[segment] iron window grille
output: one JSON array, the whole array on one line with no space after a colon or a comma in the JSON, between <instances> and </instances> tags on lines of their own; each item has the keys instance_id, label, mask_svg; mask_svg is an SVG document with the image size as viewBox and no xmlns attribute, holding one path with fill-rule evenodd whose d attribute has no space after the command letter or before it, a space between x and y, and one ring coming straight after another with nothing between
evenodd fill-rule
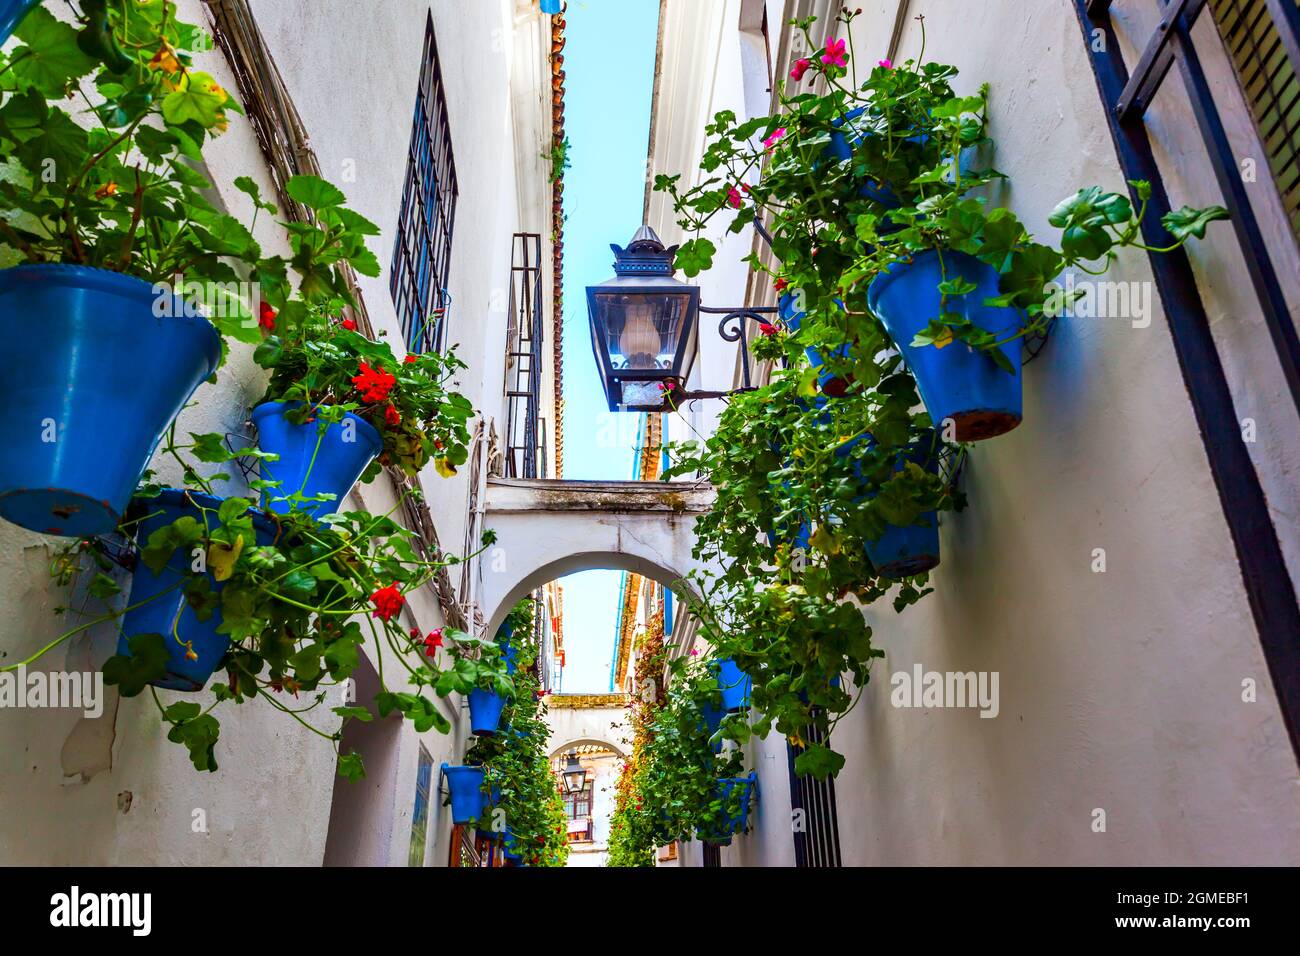
<instances>
[{"instance_id":1,"label":"iron window grille","mask_svg":"<svg viewBox=\"0 0 1300 956\"><path fill-rule=\"evenodd\" d=\"M842 866L841 859L834 779L829 777L822 782L811 776L798 777L794 769L796 754L794 746L787 742L787 749L792 812L802 816L802 826L795 826L793 834L796 866L800 868L829 868ZM825 743L825 735L811 724L802 735L809 745Z\"/></svg>"},{"instance_id":2,"label":"iron window grille","mask_svg":"<svg viewBox=\"0 0 1300 956\"><path fill-rule=\"evenodd\" d=\"M429 14L409 147L407 171L402 197L389 284L406 348L411 352L440 351L445 348L450 300L446 290L449 277L450 252L458 190L443 80L441 76L432 19Z\"/></svg>"},{"instance_id":3,"label":"iron window grille","mask_svg":"<svg viewBox=\"0 0 1300 956\"><path fill-rule=\"evenodd\" d=\"M543 332L543 297L540 235L533 233L515 233L512 239L507 366L507 444L505 460L506 478L545 478L547 470L543 424L540 414Z\"/></svg>"}]
</instances>

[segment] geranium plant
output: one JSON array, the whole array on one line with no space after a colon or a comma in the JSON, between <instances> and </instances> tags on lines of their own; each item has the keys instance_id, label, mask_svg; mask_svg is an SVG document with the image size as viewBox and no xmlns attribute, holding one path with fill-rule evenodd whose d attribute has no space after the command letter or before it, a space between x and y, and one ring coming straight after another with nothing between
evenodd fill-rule
<instances>
[{"instance_id":1,"label":"geranium plant","mask_svg":"<svg viewBox=\"0 0 1300 956\"><path fill-rule=\"evenodd\" d=\"M485 788L499 795L499 803L488 810L487 819L491 832L501 835L504 847L530 866L563 867L568 860L567 817L547 753L550 736L545 700L539 689L535 666L536 648L530 639L511 642L517 650L516 694L505 710L502 724L510 729L493 737L479 737L467 754L467 761L485 766Z\"/></svg>"},{"instance_id":2,"label":"geranium plant","mask_svg":"<svg viewBox=\"0 0 1300 956\"><path fill-rule=\"evenodd\" d=\"M696 557L722 571L696 573L703 635L751 676L758 718L752 728L728 720L723 733L740 741L776 728L800 750L795 770L825 777L844 764L826 738L866 684L877 651L860 608L889 595L899 611L931 590L927 573L882 576L867 552L892 528L917 528L966 503L952 483L965 452L940 445L962 434L925 412L908 349L970 349L991 367L1016 372L1007 346L1023 336L1041 336L1071 304L1054 280L1069 267L1100 275L1123 247L1151 248L1139 239L1150 186L1129 183L1134 199L1096 187L1084 188L1058 206L1048 221L1063 232L1057 245L1034 239L1012 211L991 205L989 186L1006 178L981 160L989 151L987 86L966 97L955 92L956 68L923 60L877 63L861 81L851 76L853 10L843 9L837 18L849 40L812 41L813 18L792 21L814 54L796 61L773 116L742 121L723 110L708 127L700 182L681 190L678 176L658 176L655 187L670 194L688 238L678 250L677 265L690 276L710 267L717 247L702 231L719 215L730 215L729 232L763 220L776 266L753 253L749 265L770 275L782 304L782 319L763 324L753 352L775 368L768 384L732 399L709 440L675 445L669 477L698 473L716 487L717 503L697 524ZM940 261L919 330L900 340L869 304L869 288L929 253ZM1173 249L1227 214L1220 207L1178 210L1163 219ZM970 296L978 308L1003 310L1009 319L993 329L970 320ZM963 255L993 276L987 292L954 266ZM804 748L808 727L824 742Z\"/></svg>"}]
</instances>

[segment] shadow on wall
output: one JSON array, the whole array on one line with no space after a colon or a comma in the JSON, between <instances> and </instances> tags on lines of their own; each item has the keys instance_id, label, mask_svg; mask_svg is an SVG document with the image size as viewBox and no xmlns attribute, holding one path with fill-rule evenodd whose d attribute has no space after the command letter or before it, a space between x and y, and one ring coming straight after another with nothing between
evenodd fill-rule
<instances>
[{"instance_id":1,"label":"shadow on wall","mask_svg":"<svg viewBox=\"0 0 1300 956\"><path fill-rule=\"evenodd\" d=\"M345 727L340 745L341 754L353 751L361 755L367 776L355 782L336 775L324 859L324 866L387 866L394 818L401 721L400 716L394 714L367 722L352 719ZM377 673L369 660L362 656L360 665L354 673L357 701L371 701L380 690Z\"/></svg>"}]
</instances>

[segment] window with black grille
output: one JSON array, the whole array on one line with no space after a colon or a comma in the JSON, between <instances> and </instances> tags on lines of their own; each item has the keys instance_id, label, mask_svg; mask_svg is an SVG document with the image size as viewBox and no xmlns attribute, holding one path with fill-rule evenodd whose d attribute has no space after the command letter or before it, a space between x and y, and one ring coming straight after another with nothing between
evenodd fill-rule
<instances>
[{"instance_id":1,"label":"window with black grille","mask_svg":"<svg viewBox=\"0 0 1300 956\"><path fill-rule=\"evenodd\" d=\"M1300 239L1300 79L1295 58L1300 56L1300 46L1296 34L1300 17L1294 0L1211 0L1209 5L1244 92L1294 234Z\"/></svg>"},{"instance_id":2,"label":"window with black grille","mask_svg":"<svg viewBox=\"0 0 1300 956\"><path fill-rule=\"evenodd\" d=\"M515 233L512 239L512 251L507 358L507 446L505 458L505 478L545 478L547 470L544 421L540 416L540 401L544 323L542 293L541 236L533 233Z\"/></svg>"},{"instance_id":3,"label":"window with black grille","mask_svg":"<svg viewBox=\"0 0 1300 956\"><path fill-rule=\"evenodd\" d=\"M389 283L407 350L412 352L441 351L446 345L449 298L446 292L452 235L458 190L443 82L440 69L431 15L427 20L423 59L415 103L406 177L403 191Z\"/></svg>"},{"instance_id":4,"label":"window with black grille","mask_svg":"<svg viewBox=\"0 0 1300 956\"><path fill-rule=\"evenodd\" d=\"M834 783L833 777L820 782L811 776L800 777L795 774L794 765L797 754L793 746L787 742L792 810L794 814L794 831L795 861L797 867L841 867L841 860ZM811 725L804 733L804 738L809 745L825 743L824 735Z\"/></svg>"}]
</instances>

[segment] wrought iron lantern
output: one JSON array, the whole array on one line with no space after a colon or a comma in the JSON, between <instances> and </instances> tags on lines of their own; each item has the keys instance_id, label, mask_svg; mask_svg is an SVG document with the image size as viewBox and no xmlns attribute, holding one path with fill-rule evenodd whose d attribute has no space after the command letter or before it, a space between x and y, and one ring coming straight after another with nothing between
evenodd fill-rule
<instances>
[{"instance_id":1,"label":"wrought iron lantern","mask_svg":"<svg viewBox=\"0 0 1300 956\"><path fill-rule=\"evenodd\" d=\"M562 774L567 792L571 794L576 794L582 791L586 783L586 771L580 764L576 751L570 751Z\"/></svg>"},{"instance_id":2,"label":"wrought iron lantern","mask_svg":"<svg viewBox=\"0 0 1300 956\"><path fill-rule=\"evenodd\" d=\"M771 306L712 308L701 305L699 289L673 278L673 259L677 246L666 248L650 226L642 225L625 249L613 244L615 277L587 289L589 315L596 363L611 411L661 412L674 410L686 401L705 398L722 398L751 389L747 321L763 322L778 309ZM702 314L720 314L719 336L725 341L739 343L741 386L725 391L685 390L684 385L689 377L699 348L698 329Z\"/></svg>"},{"instance_id":3,"label":"wrought iron lantern","mask_svg":"<svg viewBox=\"0 0 1300 956\"><path fill-rule=\"evenodd\" d=\"M690 374L698 346L699 289L673 278L673 259L676 247L666 248L651 228L643 225L624 249L613 244L615 277L586 289L595 358L611 411L662 411L666 389L680 386Z\"/></svg>"}]
</instances>

